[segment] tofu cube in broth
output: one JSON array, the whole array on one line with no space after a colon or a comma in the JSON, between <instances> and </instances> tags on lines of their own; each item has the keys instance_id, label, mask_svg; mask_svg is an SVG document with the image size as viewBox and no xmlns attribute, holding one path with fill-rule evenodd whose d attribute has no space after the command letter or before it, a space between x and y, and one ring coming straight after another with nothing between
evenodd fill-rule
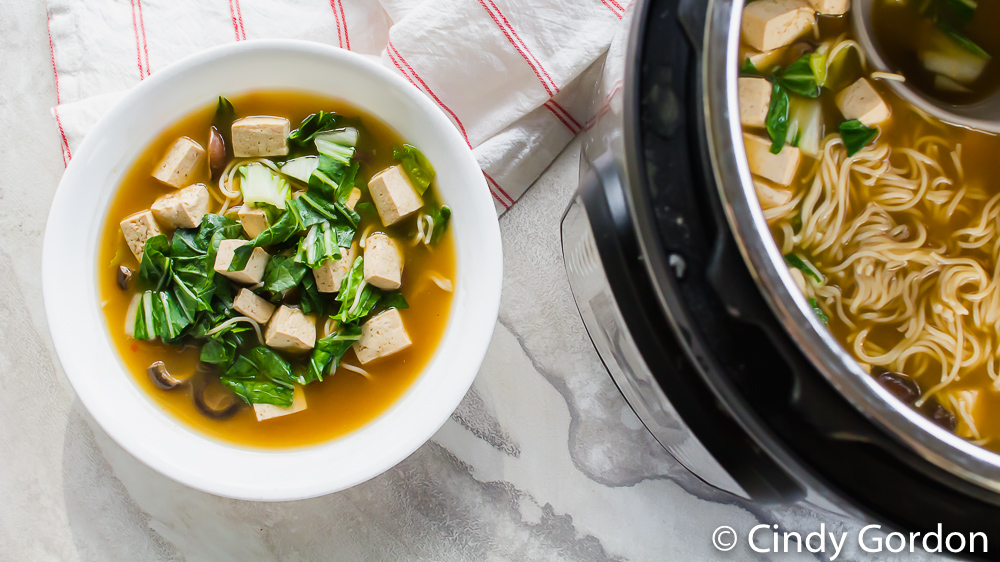
<instances>
[{"instance_id":1,"label":"tofu cube in broth","mask_svg":"<svg viewBox=\"0 0 1000 562\"><path fill-rule=\"evenodd\" d=\"M195 174L199 165L203 162L205 151L199 143L187 137L181 137L174 143L154 169L153 177L162 182L173 187L178 188L190 184L192 178Z\"/></svg>"},{"instance_id":2,"label":"tofu cube in broth","mask_svg":"<svg viewBox=\"0 0 1000 562\"><path fill-rule=\"evenodd\" d=\"M275 306L266 300L246 288L241 288L239 292L233 301L233 307L236 311L262 325L267 323L274 312Z\"/></svg>"},{"instance_id":3,"label":"tofu cube in broth","mask_svg":"<svg viewBox=\"0 0 1000 562\"><path fill-rule=\"evenodd\" d=\"M249 238L254 238L269 227L267 216L264 210L245 204L238 210L237 214L244 231Z\"/></svg>"},{"instance_id":4,"label":"tofu cube in broth","mask_svg":"<svg viewBox=\"0 0 1000 562\"><path fill-rule=\"evenodd\" d=\"M137 260L141 262L146 240L163 233L162 232L152 212L147 209L134 214L127 217L120 222L120 226L122 233L129 248Z\"/></svg>"},{"instance_id":5,"label":"tofu cube in broth","mask_svg":"<svg viewBox=\"0 0 1000 562\"><path fill-rule=\"evenodd\" d=\"M389 226L396 223L418 211L424 205L421 197L411 183L405 172L399 164L386 169L372 177L369 183L369 190L378 213L384 225Z\"/></svg>"},{"instance_id":6,"label":"tofu cube in broth","mask_svg":"<svg viewBox=\"0 0 1000 562\"><path fill-rule=\"evenodd\" d=\"M237 240L231 239L222 241L219 247L214 266L216 272L236 282L251 285L260 283L263 277L266 266L270 258L269 254L261 248L254 248L249 260L243 269L234 271L227 271L234 257L235 251L238 247L252 243L246 240Z\"/></svg>"},{"instance_id":7,"label":"tofu cube in broth","mask_svg":"<svg viewBox=\"0 0 1000 562\"><path fill-rule=\"evenodd\" d=\"M412 343L405 329L400 312L395 309L390 309L368 320L362 327L362 336L353 346L356 355L361 364L365 364L380 358L386 357L408 348Z\"/></svg>"},{"instance_id":8,"label":"tofu cube in broth","mask_svg":"<svg viewBox=\"0 0 1000 562\"><path fill-rule=\"evenodd\" d=\"M296 386L294 390L292 405L286 408L270 404L254 404L253 407L256 418L258 422L289 415L297 413L307 409L307 403L302 386Z\"/></svg>"},{"instance_id":9,"label":"tofu cube in broth","mask_svg":"<svg viewBox=\"0 0 1000 562\"><path fill-rule=\"evenodd\" d=\"M314 278L316 282L317 290L322 293L335 293L339 292L343 281L346 277L357 255L355 245L350 248L340 248L341 259L337 260L330 260L323 263L317 268L313 269Z\"/></svg>"},{"instance_id":10,"label":"tofu cube in broth","mask_svg":"<svg viewBox=\"0 0 1000 562\"><path fill-rule=\"evenodd\" d=\"M316 327L316 321L314 317L305 315L301 310L283 305L272 315L267 327L264 337L266 345L272 348L290 352L303 352L312 349L315 345L317 332Z\"/></svg>"},{"instance_id":11,"label":"tofu cube in broth","mask_svg":"<svg viewBox=\"0 0 1000 562\"><path fill-rule=\"evenodd\" d=\"M234 155L240 157L284 156L288 154L289 149L287 137L290 131L290 122L287 118L268 116L254 116L238 119L232 123L232 140Z\"/></svg>"},{"instance_id":12,"label":"tofu cube in broth","mask_svg":"<svg viewBox=\"0 0 1000 562\"><path fill-rule=\"evenodd\" d=\"M364 278L366 282L383 290L397 290L401 285L403 265L403 257L396 243L386 234L378 232L368 236L365 245L363 269Z\"/></svg>"},{"instance_id":13,"label":"tofu cube in broth","mask_svg":"<svg viewBox=\"0 0 1000 562\"><path fill-rule=\"evenodd\" d=\"M199 226L204 216L208 211L209 207L210 197L207 187L199 183L184 188L164 195L157 199L151 207L151 211L159 223L175 229L180 228L193 228Z\"/></svg>"}]
</instances>

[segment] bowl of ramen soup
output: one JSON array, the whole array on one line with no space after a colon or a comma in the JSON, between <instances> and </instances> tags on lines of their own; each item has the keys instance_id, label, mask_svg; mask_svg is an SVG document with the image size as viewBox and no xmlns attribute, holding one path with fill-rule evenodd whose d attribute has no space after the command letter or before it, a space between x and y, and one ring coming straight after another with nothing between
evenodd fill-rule
<instances>
[{"instance_id":1,"label":"bowl of ramen soup","mask_svg":"<svg viewBox=\"0 0 1000 562\"><path fill-rule=\"evenodd\" d=\"M830 334L854 361L862 378L919 429L908 430L915 443L924 431L949 444L942 457L986 459L982 466L998 464L996 457L974 446L1000 453L1000 184L994 171L1000 143L997 136L947 124L922 112L897 94L901 84L951 105L972 104L994 93L1000 84L1000 43L994 30L1000 2L900 2L895 0L800 2L793 0L756 0L743 6L738 86L740 123L746 162L766 225L787 271L781 273L813 325ZM862 17L851 6L869 8L875 37L891 71L875 70L854 36L853 18ZM860 378L844 378L851 385Z\"/></svg>"},{"instance_id":2,"label":"bowl of ramen soup","mask_svg":"<svg viewBox=\"0 0 1000 562\"><path fill-rule=\"evenodd\" d=\"M282 500L309 497L346 488L385 471L425 442L447 419L471 385L484 356L498 313L502 266L498 224L483 177L466 143L441 111L402 78L351 52L303 42L267 41L226 46L198 54L161 71L139 85L102 119L75 153L53 202L44 243L43 284L50 328L65 372L86 408L109 435L138 459L175 480L214 494L251 500Z\"/></svg>"}]
</instances>

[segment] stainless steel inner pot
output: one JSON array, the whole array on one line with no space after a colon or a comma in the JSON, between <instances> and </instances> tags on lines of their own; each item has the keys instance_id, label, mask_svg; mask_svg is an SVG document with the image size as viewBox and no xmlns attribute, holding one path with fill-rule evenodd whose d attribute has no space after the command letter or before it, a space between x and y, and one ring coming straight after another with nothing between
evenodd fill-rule
<instances>
[{"instance_id":1,"label":"stainless steel inner pot","mask_svg":"<svg viewBox=\"0 0 1000 562\"><path fill-rule=\"evenodd\" d=\"M930 462L951 473L989 490L1000 492L1000 455L974 445L944 430L894 398L867 374L814 315L789 273L782 256L770 233L757 199L745 155L738 109L737 83L741 17L744 0L711 0L704 39L703 84L706 128L714 175L727 219L742 254L761 292L777 317L797 344L827 380L863 414L888 434Z\"/></svg>"}]
</instances>

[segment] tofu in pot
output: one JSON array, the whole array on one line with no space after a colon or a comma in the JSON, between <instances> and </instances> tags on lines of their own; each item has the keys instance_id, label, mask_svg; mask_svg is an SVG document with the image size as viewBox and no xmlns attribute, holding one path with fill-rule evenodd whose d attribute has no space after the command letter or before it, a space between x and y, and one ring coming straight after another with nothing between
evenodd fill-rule
<instances>
[{"instance_id":1,"label":"tofu in pot","mask_svg":"<svg viewBox=\"0 0 1000 562\"><path fill-rule=\"evenodd\" d=\"M239 292L233 301L233 307L236 311L260 324L266 324L271 317L275 309L275 306L246 288L241 288Z\"/></svg>"},{"instance_id":2,"label":"tofu in pot","mask_svg":"<svg viewBox=\"0 0 1000 562\"><path fill-rule=\"evenodd\" d=\"M262 280L266 266L270 257L262 248L254 248L246 267L240 270L227 271L232 262L236 248L252 243L246 240L229 239L221 241L214 266L216 272L236 282L251 285L257 284Z\"/></svg>"},{"instance_id":3,"label":"tofu in pot","mask_svg":"<svg viewBox=\"0 0 1000 562\"><path fill-rule=\"evenodd\" d=\"M266 345L276 349L291 352L302 352L310 350L315 346L316 336L316 323L315 318L305 315L301 310L282 305L271 317L264 336Z\"/></svg>"},{"instance_id":4,"label":"tofu in pot","mask_svg":"<svg viewBox=\"0 0 1000 562\"><path fill-rule=\"evenodd\" d=\"M754 184L759 203L761 204L762 209L767 210L785 205L791 201L794 195L790 189L778 188L773 187L763 182L755 181Z\"/></svg>"},{"instance_id":5,"label":"tofu in pot","mask_svg":"<svg viewBox=\"0 0 1000 562\"><path fill-rule=\"evenodd\" d=\"M363 268L365 281L370 284L383 290L395 290L401 286L401 278L403 267L403 258L396 244L388 235L378 232L368 236L365 243L365 247Z\"/></svg>"},{"instance_id":6,"label":"tofu in pot","mask_svg":"<svg viewBox=\"0 0 1000 562\"><path fill-rule=\"evenodd\" d=\"M843 90L836 98L836 104L844 116L848 120L856 119L866 126L872 126L882 122L889 118L891 112L889 107L866 78L862 78Z\"/></svg>"},{"instance_id":7,"label":"tofu in pot","mask_svg":"<svg viewBox=\"0 0 1000 562\"><path fill-rule=\"evenodd\" d=\"M369 189L377 210L384 225L389 226L396 223L419 210L423 204L422 199L410 182L401 166L397 165L384 170L372 178L369 183Z\"/></svg>"},{"instance_id":8,"label":"tofu in pot","mask_svg":"<svg viewBox=\"0 0 1000 562\"><path fill-rule=\"evenodd\" d=\"M360 189L354 187L351 191L345 203L348 208L354 210L357 204L360 199L362 194Z\"/></svg>"},{"instance_id":9,"label":"tofu in pot","mask_svg":"<svg viewBox=\"0 0 1000 562\"><path fill-rule=\"evenodd\" d=\"M313 269L313 272L318 291L322 293L336 293L340 290L343 280L347 275L357 255L356 249L352 246L351 248L340 248L342 259L326 261L317 268Z\"/></svg>"},{"instance_id":10,"label":"tofu in pot","mask_svg":"<svg viewBox=\"0 0 1000 562\"><path fill-rule=\"evenodd\" d=\"M738 83L740 118L741 124L746 127L765 128L772 92L772 85L768 80L758 77L739 77Z\"/></svg>"},{"instance_id":11,"label":"tofu in pot","mask_svg":"<svg viewBox=\"0 0 1000 562\"><path fill-rule=\"evenodd\" d=\"M750 171L754 174L783 186L789 186L793 180L801 159L801 153L798 148L785 145L779 154L770 153L771 141L755 135L744 133L743 137Z\"/></svg>"},{"instance_id":12,"label":"tofu in pot","mask_svg":"<svg viewBox=\"0 0 1000 562\"><path fill-rule=\"evenodd\" d=\"M238 210L237 214L244 231L249 238L253 239L269 227L267 216L264 210L253 207L245 204Z\"/></svg>"},{"instance_id":13,"label":"tofu in pot","mask_svg":"<svg viewBox=\"0 0 1000 562\"><path fill-rule=\"evenodd\" d=\"M290 120L281 117L263 116L253 116L239 119L232 123L232 140L234 155L240 157L284 156L288 154L289 149L287 137L290 131Z\"/></svg>"},{"instance_id":14,"label":"tofu in pot","mask_svg":"<svg viewBox=\"0 0 1000 562\"><path fill-rule=\"evenodd\" d=\"M744 6L741 30L745 42L758 51L770 51L788 45L804 34L815 25L815 11L806 0L756 0Z\"/></svg>"},{"instance_id":15,"label":"tofu in pot","mask_svg":"<svg viewBox=\"0 0 1000 562\"><path fill-rule=\"evenodd\" d=\"M307 405L304 393L304 389L300 386L296 385L294 389L293 400L291 406L286 408L270 404L254 404L253 406L257 421L263 421L300 412L306 409Z\"/></svg>"},{"instance_id":16,"label":"tofu in pot","mask_svg":"<svg viewBox=\"0 0 1000 562\"><path fill-rule=\"evenodd\" d=\"M394 354L409 347L412 343L403 325L402 319L399 311L395 309L390 309L372 318L362 326L362 337L352 346L361 364L366 364L374 360Z\"/></svg>"},{"instance_id":17,"label":"tofu in pot","mask_svg":"<svg viewBox=\"0 0 1000 562\"><path fill-rule=\"evenodd\" d=\"M152 212L147 209L134 214L127 217L120 222L120 228L129 247L137 260L141 262L146 241L150 238L157 235L163 234Z\"/></svg>"},{"instance_id":18,"label":"tofu in pot","mask_svg":"<svg viewBox=\"0 0 1000 562\"><path fill-rule=\"evenodd\" d=\"M842 15L849 11L850 5L850 0L808 0L811 7L818 13L824 15Z\"/></svg>"},{"instance_id":19,"label":"tofu in pot","mask_svg":"<svg viewBox=\"0 0 1000 562\"><path fill-rule=\"evenodd\" d=\"M203 162L205 151L199 143L187 137L181 137L174 143L154 169L153 177L164 183L176 188L190 184L192 178L195 174L198 166Z\"/></svg>"},{"instance_id":20,"label":"tofu in pot","mask_svg":"<svg viewBox=\"0 0 1000 562\"><path fill-rule=\"evenodd\" d=\"M772 50L763 52L750 51L746 52L743 60L749 60L759 72L768 73L772 68L781 62L781 58L785 51L784 47Z\"/></svg>"},{"instance_id":21,"label":"tofu in pot","mask_svg":"<svg viewBox=\"0 0 1000 562\"><path fill-rule=\"evenodd\" d=\"M204 216L208 212L210 197L207 186L199 183L162 196L155 201L151 207L152 212L159 223L175 228L193 228L199 226Z\"/></svg>"}]
</instances>

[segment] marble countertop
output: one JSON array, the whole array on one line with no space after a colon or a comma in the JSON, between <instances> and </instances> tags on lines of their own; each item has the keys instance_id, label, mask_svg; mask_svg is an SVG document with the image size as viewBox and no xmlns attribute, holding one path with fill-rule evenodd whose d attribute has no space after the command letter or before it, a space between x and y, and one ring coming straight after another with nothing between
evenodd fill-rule
<instances>
[{"instance_id":1,"label":"marble countertop","mask_svg":"<svg viewBox=\"0 0 1000 562\"><path fill-rule=\"evenodd\" d=\"M411 559L456 560L677 560L771 558L740 546L726 555L712 548L711 532L723 523L743 531L761 522L804 532L854 526L800 507L751 505L711 489L680 467L650 436L620 396L591 345L569 293L559 246L559 218L576 185L579 144L574 142L518 204L501 219L505 262L504 297L492 346L476 382L457 411L433 439L392 470L351 490L311 500L271 504L231 501L188 489L143 466L108 438L77 401L55 357L46 324L39 281L41 244L48 208L64 167L49 110L55 99L43 1L0 5L0 164L0 380L5 391L0 396L0 559L9 560L388 560ZM814 558L806 553L781 559Z\"/></svg>"}]
</instances>

